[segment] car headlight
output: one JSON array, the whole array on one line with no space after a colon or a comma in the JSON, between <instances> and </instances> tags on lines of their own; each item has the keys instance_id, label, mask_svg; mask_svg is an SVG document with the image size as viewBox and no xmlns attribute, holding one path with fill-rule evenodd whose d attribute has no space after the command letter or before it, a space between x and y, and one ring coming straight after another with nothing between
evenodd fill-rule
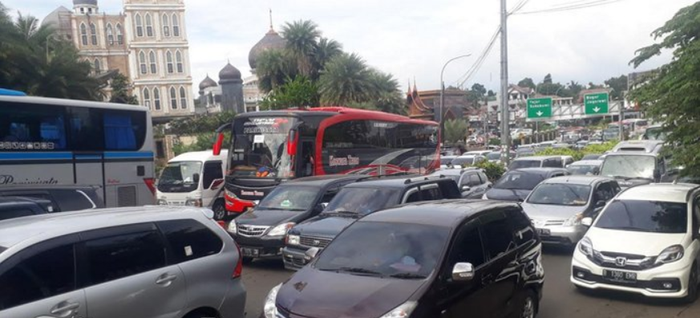
<instances>
[{"instance_id":1,"label":"car headlight","mask_svg":"<svg viewBox=\"0 0 700 318\"><path fill-rule=\"evenodd\" d=\"M588 237L584 237L579 243L579 251L583 254L587 256L593 256L594 250L593 251L593 246L591 241Z\"/></svg>"},{"instance_id":2,"label":"car headlight","mask_svg":"<svg viewBox=\"0 0 700 318\"><path fill-rule=\"evenodd\" d=\"M399 306L387 313L380 317L381 318L405 318L409 317L417 305L417 302L413 301L408 301L403 304Z\"/></svg>"},{"instance_id":3,"label":"car headlight","mask_svg":"<svg viewBox=\"0 0 700 318\"><path fill-rule=\"evenodd\" d=\"M233 220L229 222L227 229L228 232L233 234L237 234L237 226L236 221Z\"/></svg>"},{"instance_id":4,"label":"car headlight","mask_svg":"<svg viewBox=\"0 0 700 318\"><path fill-rule=\"evenodd\" d=\"M225 192L225 196L226 196L233 199L237 199L237 196L231 191L227 189L225 189L224 194Z\"/></svg>"},{"instance_id":5,"label":"car headlight","mask_svg":"<svg viewBox=\"0 0 700 318\"><path fill-rule=\"evenodd\" d=\"M168 202L164 199L158 199L157 201L157 205L168 205Z\"/></svg>"},{"instance_id":6,"label":"car headlight","mask_svg":"<svg viewBox=\"0 0 700 318\"><path fill-rule=\"evenodd\" d=\"M655 264L664 264L674 262L681 259L684 255L684 248L680 245L673 245L663 250L656 259Z\"/></svg>"},{"instance_id":7,"label":"car headlight","mask_svg":"<svg viewBox=\"0 0 700 318\"><path fill-rule=\"evenodd\" d=\"M287 238L287 244L292 245L299 245L300 243L300 236L298 235L288 235Z\"/></svg>"},{"instance_id":8,"label":"car headlight","mask_svg":"<svg viewBox=\"0 0 700 318\"><path fill-rule=\"evenodd\" d=\"M186 202L186 206L202 207L202 200L200 199L188 199Z\"/></svg>"},{"instance_id":9,"label":"car headlight","mask_svg":"<svg viewBox=\"0 0 700 318\"><path fill-rule=\"evenodd\" d=\"M284 236L287 234L288 230L292 228L295 224L296 223L290 222L286 223L280 224L271 229L267 234L267 236Z\"/></svg>"},{"instance_id":10,"label":"car headlight","mask_svg":"<svg viewBox=\"0 0 700 318\"><path fill-rule=\"evenodd\" d=\"M265 318L276 318L278 313L276 306L276 301L277 295L282 285L283 284L279 284L271 289L266 298L264 305L264 309L263 313Z\"/></svg>"},{"instance_id":11,"label":"car headlight","mask_svg":"<svg viewBox=\"0 0 700 318\"><path fill-rule=\"evenodd\" d=\"M563 225L563 226L567 227L578 226L576 225L581 225L581 221L583 218L583 214L579 213L578 213L564 222Z\"/></svg>"}]
</instances>

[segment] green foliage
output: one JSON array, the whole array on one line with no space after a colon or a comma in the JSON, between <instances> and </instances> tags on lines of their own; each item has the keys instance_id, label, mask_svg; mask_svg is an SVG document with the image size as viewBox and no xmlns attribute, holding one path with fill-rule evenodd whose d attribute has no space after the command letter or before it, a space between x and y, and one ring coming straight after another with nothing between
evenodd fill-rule
<instances>
[{"instance_id":1,"label":"green foliage","mask_svg":"<svg viewBox=\"0 0 700 318\"><path fill-rule=\"evenodd\" d=\"M535 89L536 87L536 86L532 78L527 77L518 82L518 86L521 87L525 87Z\"/></svg>"},{"instance_id":2,"label":"green foliage","mask_svg":"<svg viewBox=\"0 0 700 318\"><path fill-rule=\"evenodd\" d=\"M618 77L613 77L603 82L612 89L610 96L611 95L612 100L621 100L625 97L623 95L627 88L627 84L628 79L626 75L622 75Z\"/></svg>"},{"instance_id":3,"label":"green foliage","mask_svg":"<svg viewBox=\"0 0 700 318\"><path fill-rule=\"evenodd\" d=\"M258 56L256 72L259 78L259 87L262 92L267 93L285 84L287 78L296 78L297 71L294 65L295 61L293 59L286 51L280 50L265 50Z\"/></svg>"},{"instance_id":4,"label":"green foliage","mask_svg":"<svg viewBox=\"0 0 700 318\"><path fill-rule=\"evenodd\" d=\"M487 161L482 161L478 163L477 162L476 167L484 170L485 173L491 182L495 182L502 177L505 172L505 167L498 163L494 163Z\"/></svg>"},{"instance_id":5,"label":"green foliage","mask_svg":"<svg viewBox=\"0 0 700 318\"><path fill-rule=\"evenodd\" d=\"M571 156L576 160L580 160L583 156L583 152L572 149L566 148L547 148L545 149L537 152L536 155L539 156Z\"/></svg>"},{"instance_id":6,"label":"green foliage","mask_svg":"<svg viewBox=\"0 0 700 318\"><path fill-rule=\"evenodd\" d=\"M700 127L697 123L700 119L700 88L700 42L698 38L700 27L700 2L695 3L678 11L673 18L651 34L656 39L661 39L660 42L640 49L631 63L637 67L649 59L661 53L662 49L668 49L673 50L673 58L671 62L660 67L653 76L645 84L635 88L630 94L631 99L640 103L646 113L652 120L663 124L664 130L667 134L666 142L673 145L673 158L675 164L685 166L683 173L693 176L700 176Z\"/></svg>"},{"instance_id":7,"label":"green foliage","mask_svg":"<svg viewBox=\"0 0 700 318\"><path fill-rule=\"evenodd\" d=\"M111 85L112 89L112 95L109 102L135 105L139 105L138 99L133 95L129 95L129 79L124 75L119 73L113 77Z\"/></svg>"},{"instance_id":8,"label":"green foliage","mask_svg":"<svg viewBox=\"0 0 700 318\"><path fill-rule=\"evenodd\" d=\"M170 127L167 129L167 133L182 136L190 136L202 134L213 133L221 126L227 123L231 123L236 114L233 112L222 112L220 113L194 116L175 120L170 123Z\"/></svg>"},{"instance_id":9,"label":"green foliage","mask_svg":"<svg viewBox=\"0 0 700 318\"><path fill-rule=\"evenodd\" d=\"M489 145L500 146L501 144L501 139L497 138L490 138L489 143Z\"/></svg>"},{"instance_id":10,"label":"green foliage","mask_svg":"<svg viewBox=\"0 0 700 318\"><path fill-rule=\"evenodd\" d=\"M203 133L195 135L196 139L196 142L190 145L185 145L180 143L173 146L173 151L176 156L184 153L198 151L202 151L212 149L213 144L216 140L216 135L214 131L209 133ZM230 143L230 132L226 132L223 144L226 145Z\"/></svg>"},{"instance_id":11,"label":"green foliage","mask_svg":"<svg viewBox=\"0 0 700 318\"><path fill-rule=\"evenodd\" d=\"M590 154L603 154L608 151L612 150L618 143L618 141L616 140L612 140L601 144L595 144L589 145L584 148L583 148L581 152L585 155Z\"/></svg>"},{"instance_id":12,"label":"green foliage","mask_svg":"<svg viewBox=\"0 0 700 318\"><path fill-rule=\"evenodd\" d=\"M466 121L459 119L448 119L450 120L445 120L444 125L444 140L449 143L456 143L465 139L469 127Z\"/></svg>"},{"instance_id":13,"label":"green foliage","mask_svg":"<svg viewBox=\"0 0 700 318\"><path fill-rule=\"evenodd\" d=\"M40 26L39 21L35 17L20 15L14 22L7 14L7 9L0 5L0 87L23 91L30 95L49 97L89 100L102 100L101 88L105 84L91 76L92 67L89 62L81 61L77 50L71 42L54 37L54 30L48 26Z\"/></svg>"},{"instance_id":14,"label":"green foliage","mask_svg":"<svg viewBox=\"0 0 700 318\"><path fill-rule=\"evenodd\" d=\"M294 79L285 81L287 82L271 92L264 99L262 103L263 109L274 110L293 108L315 107L319 105L319 101L318 90L315 83L310 80L309 78L302 75L298 75Z\"/></svg>"},{"instance_id":15,"label":"green foliage","mask_svg":"<svg viewBox=\"0 0 700 318\"><path fill-rule=\"evenodd\" d=\"M363 102L367 101L373 96L374 90L373 83L371 82L372 74L365 61L356 54L348 54L344 53L333 58L325 65L325 69L319 80L319 91L321 98L320 100L322 105L345 105L355 102Z\"/></svg>"}]
</instances>

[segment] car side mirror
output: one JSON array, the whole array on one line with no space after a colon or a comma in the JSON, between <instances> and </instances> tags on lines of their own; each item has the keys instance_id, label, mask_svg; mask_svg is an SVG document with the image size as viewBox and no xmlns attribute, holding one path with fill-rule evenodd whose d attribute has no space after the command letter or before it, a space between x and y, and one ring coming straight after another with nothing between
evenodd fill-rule
<instances>
[{"instance_id":1,"label":"car side mirror","mask_svg":"<svg viewBox=\"0 0 700 318\"><path fill-rule=\"evenodd\" d=\"M593 221L594 220L590 217L583 217L585 218L581 219L581 224L587 227L590 227L592 225Z\"/></svg>"},{"instance_id":2,"label":"car side mirror","mask_svg":"<svg viewBox=\"0 0 700 318\"><path fill-rule=\"evenodd\" d=\"M304 255L305 255L305 259L307 262L313 260L319 254L320 250L320 249L316 247L312 247L307 250Z\"/></svg>"},{"instance_id":3,"label":"car side mirror","mask_svg":"<svg viewBox=\"0 0 700 318\"><path fill-rule=\"evenodd\" d=\"M463 185L461 189L463 192L466 191L470 191L471 189L472 188L468 185Z\"/></svg>"},{"instance_id":4,"label":"car side mirror","mask_svg":"<svg viewBox=\"0 0 700 318\"><path fill-rule=\"evenodd\" d=\"M470 263L458 263L454 265L452 272L452 277L453 281L458 282L466 282L471 281L474 277L475 273L473 265Z\"/></svg>"},{"instance_id":5,"label":"car side mirror","mask_svg":"<svg viewBox=\"0 0 700 318\"><path fill-rule=\"evenodd\" d=\"M194 173L196 174L193 174L193 182L194 184L198 184L200 180L200 175L198 173Z\"/></svg>"}]
</instances>

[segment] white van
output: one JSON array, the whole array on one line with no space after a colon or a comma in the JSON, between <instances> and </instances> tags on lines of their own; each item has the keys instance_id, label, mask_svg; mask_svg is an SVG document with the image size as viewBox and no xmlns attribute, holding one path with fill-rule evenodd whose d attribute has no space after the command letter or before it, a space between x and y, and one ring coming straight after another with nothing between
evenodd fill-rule
<instances>
[{"instance_id":1,"label":"white van","mask_svg":"<svg viewBox=\"0 0 700 318\"><path fill-rule=\"evenodd\" d=\"M220 155L214 156L212 150L205 151L184 153L170 160L166 168L162 171L157 183L157 201L159 205L208 207L213 210L217 220L223 219L226 214L223 193L225 181L224 176L228 158L228 150L222 150Z\"/></svg>"}]
</instances>

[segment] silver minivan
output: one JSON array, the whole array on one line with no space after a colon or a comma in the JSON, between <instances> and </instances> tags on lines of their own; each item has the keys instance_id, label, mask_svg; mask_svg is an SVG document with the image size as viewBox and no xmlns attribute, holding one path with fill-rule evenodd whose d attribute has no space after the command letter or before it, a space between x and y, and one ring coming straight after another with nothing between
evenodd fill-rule
<instances>
[{"instance_id":1,"label":"silver minivan","mask_svg":"<svg viewBox=\"0 0 700 318\"><path fill-rule=\"evenodd\" d=\"M213 220L213 211L199 208L133 207L50 214L13 219L0 222L0 318L31 317L84 317L97 318L150 317L167 318L244 317L246 291L241 279L242 263L237 246L228 234Z\"/></svg>"}]
</instances>

